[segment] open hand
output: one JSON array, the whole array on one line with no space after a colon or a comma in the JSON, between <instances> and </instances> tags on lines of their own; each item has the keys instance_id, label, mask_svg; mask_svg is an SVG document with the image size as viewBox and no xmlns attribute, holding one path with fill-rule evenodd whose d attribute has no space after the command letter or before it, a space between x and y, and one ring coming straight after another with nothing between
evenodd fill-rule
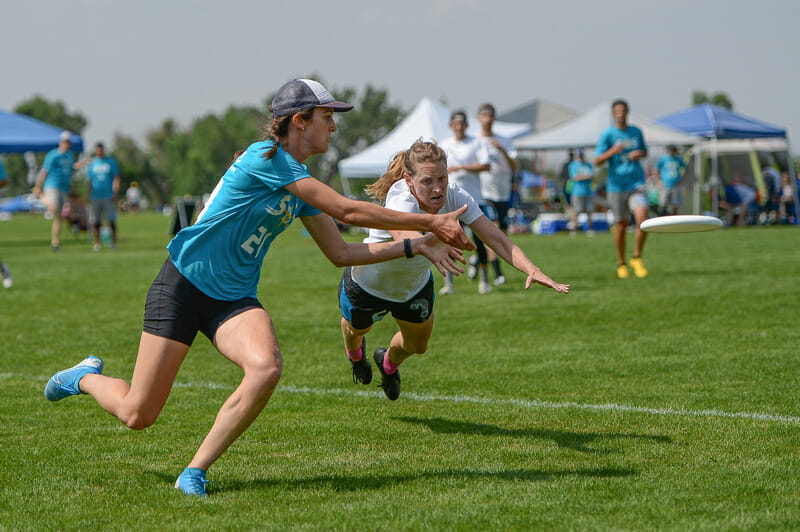
<instances>
[{"instance_id":1,"label":"open hand","mask_svg":"<svg viewBox=\"0 0 800 532\"><path fill-rule=\"evenodd\" d=\"M532 284L536 283L553 289L560 293L568 294L569 292L570 285L557 283L548 276L543 273L542 271L537 269L537 270L528 275L525 284L525 289L529 289Z\"/></svg>"},{"instance_id":2,"label":"open hand","mask_svg":"<svg viewBox=\"0 0 800 532\"><path fill-rule=\"evenodd\" d=\"M476 247L474 243L468 239L461 226L459 220L459 216L467 210L467 204L457 210L446 214L434 215L432 226L432 232L443 242L459 249L468 250L472 250Z\"/></svg>"},{"instance_id":3,"label":"open hand","mask_svg":"<svg viewBox=\"0 0 800 532\"><path fill-rule=\"evenodd\" d=\"M423 255L434 264L441 274L444 275L449 272L457 276L465 271L457 263L467 264L462 252L458 249L443 243L437 238L432 233L424 237L417 240L418 253Z\"/></svg>"}]
</instances>

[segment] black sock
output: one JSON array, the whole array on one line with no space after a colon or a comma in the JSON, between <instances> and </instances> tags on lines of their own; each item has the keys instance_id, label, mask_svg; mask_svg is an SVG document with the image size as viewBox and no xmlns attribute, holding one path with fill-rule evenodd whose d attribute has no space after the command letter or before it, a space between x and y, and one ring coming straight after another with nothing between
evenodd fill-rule
<instances>
[{"instance_id":1,"label":"black sock","mask_svg":"<svg viewBox=\"0 0 800 532\"><path fill-rule=\"evenodd\" d=\"M491 261L490 261L494 271L495 275L496 278L501 276L503 275L501 270L500 267L499 259L495 259Z\"/></svg>"}]
</instances>

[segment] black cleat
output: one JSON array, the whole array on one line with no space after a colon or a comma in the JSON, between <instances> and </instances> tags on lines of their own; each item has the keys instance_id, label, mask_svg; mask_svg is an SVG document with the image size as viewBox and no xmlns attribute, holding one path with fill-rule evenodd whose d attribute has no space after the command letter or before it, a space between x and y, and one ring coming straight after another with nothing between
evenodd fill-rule
<instances>
[{"instance_id":1,"label":"black cleat","mask_svg":"<svg viewBox=\"0 0 800 532\"><path fill-rule=\"evenodd\" d=\"M382 376L382 381L379 387L381 387L388 398L393 401L399 397L400 393L400 388L401 378L400 380L399 368L394 374L386 374L383 365L383 361L387 350L384 348L378 348L374 353L374 360Z\"/></svg>"},{"instance_id":2,"label":"black cleat","mask_svg":"<svg viewBox=\"0 0 800 532\"><path fill-rule=\"evenodd\" d=\"M365 337L362 337L362 343L361 347L362 351L362 358L358 361L354 361L348 357L351 363L353 375L353 381L355 384L359 382L365 385L370 384L372 379L372 367L366 355L366 346Z\"/></svg>"}]
</instances>

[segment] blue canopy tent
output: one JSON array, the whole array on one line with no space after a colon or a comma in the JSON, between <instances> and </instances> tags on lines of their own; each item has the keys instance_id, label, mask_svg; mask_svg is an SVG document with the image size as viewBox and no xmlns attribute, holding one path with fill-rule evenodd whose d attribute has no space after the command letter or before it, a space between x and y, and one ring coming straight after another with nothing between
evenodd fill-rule
<instances>
[{"instance_id":1,"label":"blue canopy tent","mask_svg":"<svg viewBox=\"0 0 800 532\"><path fill-rule=\"evenodd\" d=\"M700 104L685 110L670 114L655 121L661 124L702 137L722 139L761 138L775 137L786 138L786 133L785 129L734 112L719 106L708 104Z\"/></svg>"},{"instance_id":2,"label":"blue canopy tent","mask_svg":"<svg viewBox=\"0 0 800 532\"><path fill-rule=\"evenodd\" d=\"M761 172L761 160L776 161L789 172L795 196L795 211L800 212L797 195L797 175L792 161L786 129L729 110L719 106L708 104L700 104L685 110L676 112L655 121L660 124L703 137L707 140L694 146L691 151L694 156L695 191L693 201L693 212L700 213L700 192L703 179L703 166L707 157L710 161L711 169L709 181L712 193L711 202L711 209L714 215L718 215L718 189L720 184L720 154L743 154L748 157L755 187L761 192L762 203L766 201L767 188Z\"/></svg>"},{"instance_id":3,"label":"blue canopy tent","mask_svg":"<svg viewBox=\"0 0 800 532\"><path fill-rule=\"evenodd\" d=\"M0 110L0 153L45 152L57 147L62 129L48 124L27 116ZM81 136L73 133L71 137L71 150L79 153L83 151L83 140Z\"/></svg>"}]
</instances>

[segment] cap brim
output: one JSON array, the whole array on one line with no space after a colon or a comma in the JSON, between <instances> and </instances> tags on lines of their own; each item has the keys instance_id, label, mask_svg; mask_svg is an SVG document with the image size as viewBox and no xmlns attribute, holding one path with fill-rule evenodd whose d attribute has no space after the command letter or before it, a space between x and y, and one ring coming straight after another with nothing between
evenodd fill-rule
<instances>
[{"instance_id":1,"label":"cap brim","mask_svg":"<svg viewBox=\"0 0 800 532\"><path fill-rule=\"evenodd\" d=\"M334 112L344 112L352 110L354 107L353 105L338 101L334 101L332 102L328 102L323 104L319 104L315 107L329 108L334 110Z\"/></svg>"}]
</instances>

